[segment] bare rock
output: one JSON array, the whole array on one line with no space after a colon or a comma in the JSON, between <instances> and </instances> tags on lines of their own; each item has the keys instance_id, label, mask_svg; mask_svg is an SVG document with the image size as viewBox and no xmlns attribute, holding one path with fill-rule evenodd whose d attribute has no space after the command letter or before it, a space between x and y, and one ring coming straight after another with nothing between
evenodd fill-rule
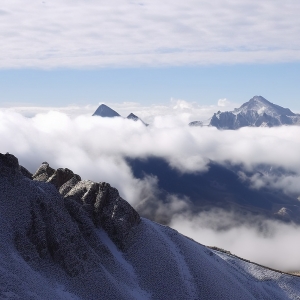
<instances>
[{"instance_id":1,"label":"bare rock","mask_svg":"<svg viewBox=\"0 0 300 300\"><path fill-rule=\"evenodd\" d=\"M54 173L56 171L52 168L51 168L47 162L43 162L42 164L33 176L33 180L46 182Z\"/></svg>"},{"instance_id":2,"label":"bare rock","mask_svg":"<svg viewBox=\"0 0 300 300\"><path fill-rule=\"evenodd\" d=\"M96 227L103 227L111 238L119 248L123 248L127 237L130 232L140 221L140 216L131 206L128 202L121 198L117 190L104 182L96 183L89 180L81 180L80 176L67 169L62 168L55 170L50 167L48 163L43 163L42 165L33 176L34 180L52 183L64 198L66 208L74 220L80 224L80 229L88 234L88 230L83 224L87 223L85 219L87 215Z\"/></svg>"},{"instance_id":3,"label":"bare rock","mask_svg":"<svg viewBox=\"0 0 300 300\"><path fill-rule=\"evenodd\" d=\"M133 209L129 203L120 197L118 191L107 183L95 183L91 181L80 181L64 197L65 199L72 200L78 203L82 203L82 206L94 222L95 226L104 228L110 237L116 244L119 248L123 248L127 237L132 228L133 228L140 223L140 217L137 212Z\"/></svg>"}]
</instances>

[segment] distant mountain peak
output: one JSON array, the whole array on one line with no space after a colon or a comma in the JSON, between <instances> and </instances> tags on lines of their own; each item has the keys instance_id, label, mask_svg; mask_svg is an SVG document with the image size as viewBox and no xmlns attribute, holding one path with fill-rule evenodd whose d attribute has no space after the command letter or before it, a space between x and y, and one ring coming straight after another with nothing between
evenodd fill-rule
<instances>
[{"instance_id":1,"label":"distant mountain peak","mask_svg":"<svg viewBox=\"0 0 300 300\"><path fill-rule=\"evenodd\" d=\"M148 126L150 124L145 123L144 121L134 114L132 113L131 113L127 116L127 120L128 119L135 121L141 121L144 125Z\"/></svg>"},{"instance_id":2,"label":"distant mountain peak","mask_svg":"<svg viewBox=\"0 0 300 300\"><path fill-rule=\"evenodd\" d=\"M130 119L135 121L139 120L139 116L138 118L135 114L131 113L127 116L127 119Z\"/></svg>"},{"instance_id":3,"label":"distant mountain peak","mask_svg":"<svg viewBox=\"0 0 300 300\"><path fill-rule=\"evenodd\" d=\"M119 117L120 115L115 111L106 105L105 104L101 104L94 113L93 116L110 117Z\"/></svg>"},{"instance_id":4,"label":"distant mountain peak","mask_svg":"<svg viewBox=\"0 0 300 300\"><path fill-rule=\"evenodd\" d=\"M209 125L216 127L220 129L237 129L248 126L253 127L269 127L285 125L300 125L300 115L295 114L291 110L272 103L263 97L261 96L255 96L247 102L232 111L220 112L220 111L214 114L211 119Z\"/></svg>"},{"instance_id":5,"label":"distant mountain peak","mask_svg":"<svg viewBox=\"0 0 300 300\"><path fill-rule=\"evenodd\" d=\"M234 112L244 112L250 110L256 111L259 115L263 115L264 113L271 116L278 117L281 115L294 116L296 115L290 110L290 109L282 107L272 103L263 97L261 96L254 96L254 97L249 100L249 101L245 103L239 108L234 110Z\"/></svg>"}]
</instances>

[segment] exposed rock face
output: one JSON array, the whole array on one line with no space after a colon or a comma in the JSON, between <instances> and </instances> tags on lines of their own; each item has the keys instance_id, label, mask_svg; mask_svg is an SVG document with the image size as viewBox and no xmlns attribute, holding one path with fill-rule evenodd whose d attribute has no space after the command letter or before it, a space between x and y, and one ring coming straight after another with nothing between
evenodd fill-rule
<instances>
[{"instance_id":1,"label":"exposed rock face","mask_svg":"<svg viewBox=\"0 0 300 300\"><path fill-rule=\"evenodd\" d=\"M209 125L216 127L219 129L229 129L233 130L248 126L253 127L271 127L283 125L300 125L300 115L294 113L289 109L281 107L270 102L261 96L255 96L247 102L243 104L240 108L237 108L232 111L220 112L215 113L210 120Z\"/></svg>"},{"instance_id":2,"label":"exposed rock face","mask_svg":"<svg viewBox=\"0 0 300 300\"><path fill-rule=\"evenodd\" d=\"M93 116L110 117L119 117L120 115L115 111L106 105L105 104L101 104L94 113Z\"/></svg>"},{"instance_id":3,"label":"exposed rock face","mask_svg":"<svg viewBox=\"0 0 300 300\"><path fill-rule=\"evenodd\" d=\"M140 218L137 212L123 199L119 195L118 191L105 182L97 183L87 180L82 181L79 175L73 173L71 170L62 168L55 170L50 167L48 163L43 163L42 165L33 176L34 180L42 181L52 183L59 191L64 198L66 206L72 216L76 218L74 214L76 203L79 204L97 227L103 227L107 232L112 240L117 244L119 248L123 247L127 236L132 228L140 223Z\"/></svg>"}]
</instances>

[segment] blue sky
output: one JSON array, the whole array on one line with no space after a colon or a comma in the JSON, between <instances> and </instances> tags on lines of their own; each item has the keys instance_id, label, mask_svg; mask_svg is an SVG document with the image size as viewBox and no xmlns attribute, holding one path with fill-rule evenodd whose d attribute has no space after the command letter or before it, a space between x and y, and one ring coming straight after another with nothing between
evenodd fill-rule
<instances>
[{"instance_id":1,"label":"blue sky","mask_svg":"<svg viewBox=\"0 0 300 300\"><path fill-rule=\"evenodd\" d=\"M182 67L164 68L137 68L85 70L10 70L0 71L1 104L6 106L15 105L25 105L60 106L74 104L82 105L104 103L136 102L148 105L168 102L170 98L183 99L189 102L196 102L202 105L214 104L220 99L225 98L234 103L242 103L248 101L253 95L261 95L273 102L300 112L300 97L298 81L300 77L300 64L291 64L243 65L223 66Z\"/></svg>"},{"instance_id":2,"label":"blue sky","mask_svg":"<svg viewBox=\"0 0 300 300\"><path fill-rule=\"evenodd\" d=\"M147 105L169 102L171 98L180 99L190 102L196 102L200 105L212 105L225 98L232 103L242 104L255 95L261 95L272 102L291 109L300 112L299 89L297 80L300 76L300 23L299 19L300 3L295 0L279 1L217 0L213 3L201 0L173 1L129 1L113 0L108 3L100 3L94 0L88 1L32 1L30 6L19 0L11 2L5 1L0 8L0 33L2 46L0 50L0 87L1 91L0 106L39 106L96 105L101 102L110 103L136 102Z\"/></svg>"}]
</instances>

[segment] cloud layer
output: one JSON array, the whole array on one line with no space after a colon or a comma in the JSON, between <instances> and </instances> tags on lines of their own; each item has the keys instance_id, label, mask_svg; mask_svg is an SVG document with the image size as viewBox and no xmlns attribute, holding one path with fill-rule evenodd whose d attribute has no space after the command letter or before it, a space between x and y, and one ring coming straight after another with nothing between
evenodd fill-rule
<instances>
[{"instance_id":1,"label":"cloud layer","mask_svg":"<svg viewBox=\"0 0 300 300\"><path fill-rule=\"evenodd\" d=\"M300 61L299 46L300 22L298 16L300 3L294 0L280 1L269 0L265 1L255 1L219 0L212 2L191 0L183 1L159 1L155 0L135 1L127 1L115 0L107 2L76 0L33 1L30 6L20 0L6 1L2 4L0 12L0 33L2 42L0 68L18 68L27 67L50 68L57 67L90 68L112 66L166 66L237 63Z\"/></svg>"},{"instance_id":2,"label":"cloud layer","mask_svg":"<svg viewBox=\"0 0 300 300\"><path fill-rule=\"evenodd\" d=\"M135 178L126 162L125 157L144 158L155 155L164 158L171 166L181 172L205 172L209 159L224 164L229 163L243 165L244 172L240 174L242 180L246 180L255 188L270 186L300 195L300 167L299 163L300 143L300 127L260 128L246 128L236 131L220 131L214 128L202 127L192 128L187 125L186 113L174 115L163 115L154 117L152 125L146 128L142 123L120 118L109 119L84 115L72 118L63 113L55 111L38 114L31 118L27 118L11 110L1 110L0 115L0 153L10 152L17 156L22 165L34 172L43 161L48 161L53 168L66 167L77 173L84 179L108 182L119 190L120 195L136 207L143 206L143 203L151 203L155 206L146 208L154 210L163 216L172 215L171 223L174 228L202 243L221 247L243 257L274 267L285 269L300 268L300 263L297 251L300 239L298 237L300 230L297 226L250 219L243 223L231 222L239 218L223 212L212 212L195 216L189 213L189 200L180 198L175 195L169 195L165 204L159 202L158 179L152 176L147 176L142 180ZM259 173L249 176L247 172L252 171L260 164L267 164L291 171L288 175L273 174L265 176ZM227 228L221 231L215 220L222 224L228 224ZM179 101L174 104L185 108L188 104ZM264 230L259 232L262 222ZM276 246L279 251L273 251ZM283 260L283 256L288 258Z\"/></svg>"},{"instance_id":3,"label":"cloud layer","mask_svg":"<svg viewBox=\"0 0 300 300\"><path fill-rule=\"evenodd\" d=\"M285 224L268 220L256 219L250 216L241 216L234 213L227 213L223 211L212 211L193 216L186 214L180 214L172 219L171 227L205 245L214 246L231 251L231 253L254 262L280 270L287 271L300 271L300 266L299 250L300 242L300 227L292 224ZM218 230L219 226L227 226L228 228L224 230Z\"/></svg>"}]
</instances>

